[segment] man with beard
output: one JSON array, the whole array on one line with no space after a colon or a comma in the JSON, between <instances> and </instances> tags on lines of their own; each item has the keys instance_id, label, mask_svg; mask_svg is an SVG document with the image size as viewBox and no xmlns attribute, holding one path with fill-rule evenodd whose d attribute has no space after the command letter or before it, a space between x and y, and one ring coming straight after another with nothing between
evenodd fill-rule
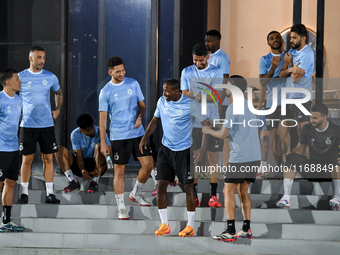
<instances>
[{"instance_id":1,"label":"man with beard","mask_svg":"<svg viewBox=\"0 0 340 255\"><path fill-rule=\"evenodd\" d=\"M216 84L221 84L223 81L223 74L221 69L209 63L208 61L210 57L204 44L196 44L193 48L192 55L194 64L183 69L181 76L181 89L184 95L196 100L197 102L201 102L202 93L207 93L204 91L211 91L206 85L214 88ZM206 136L202 135L202 125L197 121L194 122L192 134L193 141L192 148L194 155L202 146L202 148L206 146L206 151L207 165L214 166L218 165L219 157L218 152L223 150L223 140L218 138ZM210 173L211 189L211 196L208 203L210 207L221 207L221 206L216 195L219 174L217 171L214 173ZM214 98L207 96L207 116L210 120L219 119L218 107L212 102L219 99L217 97L213 92ZM199 206L199 201L197 197L197 179L196 177L194 183L196 198L196 206ZM220 94L220 90L216 92Z\"/></svg>"},{"instance_id":2,"label":"man with beard","mask_svg":"<svg viewBox=\"0 0 340 255\"><path fill-rule=\"evenodd\" d=\"M309 101L302 105L309 111L313 100L312 85L312 77L314 69L314 53L310 46L306 45L307 35L307 28L302 24L297 24L292 26L290 35L291 39L290 40L292 48L289 52L285 54L284 59L285 63L280 73L279 77L282 78L288 77L286 83L286 87L297 88L302 88L306 89L310 92L311 96ZM295 119L297 122L297 132L300 137L301 130L304 125L308 123L309 116L304 114L295 104L293 105L287 105L287 109L285 119ZM282 153L286 153L288 149L283 146L287 143L283 143L290 129L281 125L278 127L278 135L280 136ZM292 92L287 94L287 98L292 99L305 98L305 93ZM290 126L288 122L285 125Z\"/></svg>"},{"instance_id":3,"label":"man with beard","mask_svg":"<svg viewBox=\"0 0 340 255\"><path fill-rule=\"evenodd\" d=\"M340 126L337 125L327 120L328 112L327 106L323 104L316 104L311 109L310 123L306 125L302 128L298 145L294 148L290 154L284 154L283 158L285 166L290 169L284 171L284 196L275 204L279 207L284 208L290 208L290 199L293 181L297 172L301 174L306 179L313 181L333 181L333 197L329 202L329 203L333 210L339 210L340 204L340 175L338 167L340 161L338 157L340 146ZM309 148L310 156L308 160L304 155L307 145Z\"/></svg>"},{"instance_id":4,"label":"man with beard","mask_svg":"<svg viewBox=\"0 0 340 255\"><path fill-rule=\"evenodd\" d=\"M94 125L92 117L88 114L83 114L78 117L76 122L79 127L73 130L70 137L74 153L62 146L58 146L58 151L56 154L56 159L60 167L69 181L69 185L63 189L66 192L70 192L79 190L80 186L79 182L75 179L74 175L81 177L83 177L84 182L92 177L88 190L87 188L87 193L93 193L97 191L99 178L105 173L107 166L104 155L100 152L100 136L99 127ZM110 141L106 133L105 141L111 151L110 145Z\"/></svg>"},{"instance_id":5,"label":"man with beard","mask_svg":"<svg viewBox=\"0 0 340 255\"><path fill-rule=\"evenodd\" d=\"M282 48L283 40L279 32L275 31L271 31L267 36L267 45L271 48L271 52L261 58L259 65L259 75L261 87L260 90L260 96L258 110L261 110L266 91L267 89L267 96L265 108L266 110L271 108L273 103L273 88L277 88L277 109L271 114L265 116L268 121L267 126L267 130L261 130L260 138L261 146L261 167L262 171L267 169L267 160L268 152L270 147L269 140L270 134L272 137L272 151L277 165L278 163L278 151L277 130L279 123L278 121L269 121L271 119L279 120L281 117L281 88L285 86L285 79L280 79L279 76L281 70L284 64L284 57L285 53ZM262 176L262 178L277 178L278 176L283 174L274 172Z\"/></svg>"}]
</instances>

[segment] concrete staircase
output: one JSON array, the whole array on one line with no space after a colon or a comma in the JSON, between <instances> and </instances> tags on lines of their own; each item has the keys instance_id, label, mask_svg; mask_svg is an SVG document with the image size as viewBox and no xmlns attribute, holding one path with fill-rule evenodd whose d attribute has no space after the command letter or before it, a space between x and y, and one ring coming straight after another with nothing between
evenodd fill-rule
<instances>
[{"instance_id":1,"label":"concrete staircase","mask_svg":"<svg viewBox=\"0 0 340 255\"><path fill-rule=\"evenodd\" d=\"M187 218L185 196L180 187L168 187L168 215L171 232L169 236L155 236L154 232L158 229L160 222L155 197L151 196L154 184L151 178L144 186L143 191L145 198L155 206L141 207L127 198L136 179L132 176L125 178L125 200L130 217L130 221L122 221L118 220L116 203L112 186L113 176L105 176L100 179L99 191L93 194L88 194L84 192L90 183L82 182L80 191L65 194L62 189L68 184L65 176L56 176L54 182L55 194L61 201L61 205L45 205L45 187L43 178L39 176L33 176L30 181L28 205L13 205L12 216L14 220L25 225L27 231L20 233L5 233L0 236L0 254L27 254L44 255L55 254L59 255L80 254L219 254L339 254L340 248L340 212L331 210L328 202L332 195L332 183L314 183L301 180L294 183L292 192L291 209L277 209L275 203L281 196L283 192L282 180L258 180L249 188L250 196L252 200L252 217L251 226L254 239L238 240L234 243L227 243L214 241L211 236L222 232L226 227L226 217L223 208L216 209L207 207L209 196L209 180L199 180L198 189L201 205L196 210L195 236L188 238L178 238L178 232L185 227ZM237 203L236 216L236 229L240 229L242 225L242 219L239 199L235 194ZM219 201L223 202L223 183L221 179L218 189ZM15 203L19 197L19 187L16 188Z\"/></svg>"}]
</instances>

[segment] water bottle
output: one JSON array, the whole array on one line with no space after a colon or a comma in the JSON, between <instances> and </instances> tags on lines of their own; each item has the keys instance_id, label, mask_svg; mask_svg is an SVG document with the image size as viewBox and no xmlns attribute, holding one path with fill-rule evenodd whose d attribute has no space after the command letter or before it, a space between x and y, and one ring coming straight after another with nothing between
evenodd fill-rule
<instances>
[{"instance_id":1,"label":"water bottle","mask_svg":"<svg viewBox=\"0 0 340 255\"><path fill-rule=\"evenodd\" d=\"M107 165L107 169L113 169L114 167L111 157L107 152L106 156L107 155L106 159Z\"/></svg>"}]
</instances>

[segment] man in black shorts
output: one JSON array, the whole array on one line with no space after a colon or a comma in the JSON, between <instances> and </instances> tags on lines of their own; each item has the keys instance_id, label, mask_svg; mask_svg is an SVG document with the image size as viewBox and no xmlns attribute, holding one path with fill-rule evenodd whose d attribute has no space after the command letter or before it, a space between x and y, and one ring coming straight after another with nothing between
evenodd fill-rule
<instances>
[{"instance_id":1,"label":"man in black shorts","mask_svg":"<svg viewBox=\"0 0 340 255\"><path fill-rule=\"evenodd\" d=\"M328 112L327 106L323 104L316 104L311 109L310 123L304 126L301 131L300 139L298 145L294 148L290 154L284 154L284 160L286 169L284 171L284 196L275 204L281 208L290 208L290 199L293 182L297 172L301 174L306 179L312 181L333 181L333 197L329 202L333 210L339 210L340 204L340 175L338 167L338 160L340 145L340 126L337 125L327 120ZM309 159L304 156L307 145L309 148L310 155Z\"/></svg>"},{"instance_id":2,"label":"man in black shorts","mask_svg":"<svg viewBox=\"0 0 340 255\"><path fill-rule=\"evenodd\" d=\"M53 161L53 153L57 152L57 145L54 130L54 121L59 115L63 100L62 92L59 83L58 78L52 73L43 69L46 57L44 49L38 46L35 46L30 49L29 55L30 67L19 73L22 84L20 93L23 101L23 116L20 125L20 144L19 148L22 155L21 178L21 184L22 192L21 197L18 201L19 204L28 204L28 187L32 164L36 150L36 144L39 143L42 155L43 163L43 173L45 178L46 192L46 203L53 204L58 204L61 202L54 196L53 185L54 170ZM56 109L51 111L50 94L51 89L55 94L55 101Z\"/></svg>"},{"instance_id":3,"label":"man in black shorts","mask_svg":"<svg viewBox=\"0 0 340 255\"><path fill-rule=\"evenodd\" d=\"M227 229L219 235L213 236L213 240L233 242L239 237L244 238L252 238L252 233L250 227L251 205L248 189L250 182L254 182L256 177L261 158L260 149L260 145L258 133L258 128L247 124L249 120L256 120L256 116L248 109L248 101L243 98L235 98L232 103L227 109L225 120L227 120L227 124L223 124L222 129L218 130L214 130L208 127L203 127L203 133L208 134L223 139L229 136L230 140L230 149L231 147L230 158L227 167L223 169L225 173L224 180L225 183L224 188L225 208L227 219ZM235 224L235 210L236 206L235 197L235 192L237 188L240 199L244 221L242 229L236 235ZM247 81L242 77L238 75L234 75L229 78L230 83L240 89L244 92L247 87ZM244 115L235 115L233 112L235 101L244 100ZM227 95L230 96L230 91L227 91ZM239 123L246 123L244 125Z\"/></svg>"},{"instance_id":4,"label":"man in black shorts","mask_svg":"<svg viewBox=\"0 0 340 255\"><path fill-rule=\"evenodd\" d=\"M62 146L58 146L58 151L55 156L58 163L65 175L69 181L69 185L63 189L66 192L73 192L71 191L79 190L80 186L79 182L75 179L74 175L81 177L83 177L84 182L92 177L88 190L87 188L87 193L93 193L97 191L99 178L105 173L107 166L104 155L100 152L100 138L99 127L94 125L92 117L88 114L83 114L78 117L76 122L78 126L71 134L71 142L74 153ZM105 139L106 143L109 147L110 153L111 151L110 141L106 134Z\"/></svg>"},{"instance_id":5,"label":"man in black shorts","mask_svg":"<svg viewBox=\"0 0 340 255\"><path fill-rule=\"evenodd\" d=\"M138 173L134 187L129 196L129 199L143 206L151 206L150 202L146 201L142 193L142 187L149 177L154 165L151 148L149 146L144 152L144 154L140 153L139 148L140 141L145 132L142 123L142 118L145 112L145 108L144 97L139 84L135 79L125 77L125 68L122 59L116 55L108 59L107 64L111 80L101 89L99 97L100 125L101 143L101 150L104 155L109 154L108 147L104 142L105 138L108 113L110 118L110 139L112 147L114 170L114 188L118 209L118 215L119 219L124 220L130 219L124 203L124 180L125 166L129 161L131 154L141 163L141 167Z\"/></svg>"},{"instance_id":6,"label":"man in black shorts","mask_svg":"<svg viewBox=\"0 0 340 255\"><path fill-rule=\"evenodd\" d=\"M181 184L183 184L186 195L188 222L186 227L178 235L182 237L194 236L195 200L195 195L193 185L193 178L190 174L190 166L193 160L190 156L190 133L191 113L190 98L180 93L179 81L172 79L166 82L163 86L163 96L159 98L154 116L147 128L146 132L141 141L139 147L142 154L147 145L147 138L155 131L160 119L163 127L163 135L162 144L159 150L157 160L157 172L156 179L159 181L158 186L157 203L159 213L162 223L154 235L162 235L169 234L171 230L168 223L167 210L167 194L166 190L170 179L173 180L176 174ZM206 118L197 120L201 122Z\"/></svg>"},{"instance_id":7,"label":"man in black shorts","mask_svg":"<svg viewBox=\"0 0 340 255\"><path fill-rule=\"evenodd\" d=\"M15 184L18 179L19 163L19 148L17 131L19 126L19 120L21 116L22 104L22 99L15 93L21 90L21 81L16 70L8 69L0 73L0 82L4 89L0 93L0 179L1 187L4 181L5 184L2 195L3 218L0 227L0 232L12 231L16 232L26 230L23 226L15 222L11 221L11 212L13 201Z\"/></svg>"}]
</instances>

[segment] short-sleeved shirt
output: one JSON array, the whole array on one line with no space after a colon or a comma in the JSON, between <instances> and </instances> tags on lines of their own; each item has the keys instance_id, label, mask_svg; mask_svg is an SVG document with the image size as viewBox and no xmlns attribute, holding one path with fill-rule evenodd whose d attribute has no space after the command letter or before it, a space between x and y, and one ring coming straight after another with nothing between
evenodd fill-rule
<instances>
[{"instance_id":1,"label":"short-sleeved shirt","mask_svg":"<svg viewBox=\"0 0 340 255\"><path fill-rule=\"evenodd\" d=\"M1 91L0 94L0 152L11 152L19 150L18 139L18 134L19 122L22 110L22 100L16 93L13 98L9 96L5 91Z\"/></svg>"},{"instance_id":2,"label":"short-sleeved shirt","mask_svg":"<svg viewBox=\"0 0 340 255\"><path fill-rule=\"evenodd\" d=\"M211 64L209 64L204 70L200 70L194 65L187 67L182 70L181 79L181 90L186 90L190 91L190 88L192 88L194 93L194 98L200 91L202 95L203 94L208 94L203 90L206 90L213 94L214 94L208 87L198 82L202 82L214 88L216 84L223 84L223 74L221 69ZM207 117L212 120L213 119L219 119L218 106L211 102L207 102ZM197 121L195 121L194 126L196 128L202 128L202 125ZM220 91L222 89L215 89Z\"/></svg>"},{"instance_id":3,"label":"short-sleeved shirt","mask_svg":"<svg viewBox=\"0 0 340 255\"><path fill-rule=\"evenodd\" d=\"M330 163L336 161L337 158L339 158L339 153L340 151L338 146L340 145L340 126L332 122L328 122L327 127L323 130L319 130L314 127L310 124L303 125L301 132L299 143L304 145L308 145L310 153L310 158L314 160L329 160Z\"/></svg>"},{"instance_id":4,"label":"short-sleeved shirt","mask_svg":"<svg viewBox=\"0 0 340 255\"><path fill-rule=\"evenodd\" d=\"M286 52L284 52L280 54L273 54L272 52L260 58L259 67L259 75L263 75L267 74L270 70L272 66L272 58L275 57L280 56L281 60L278 66L274 72L273 76L270 81L267 85L267 91L266 108L270 108L272 106L273 98L273 88L277 88L277 98L278 100L277 105L280 106L281 104L281 87L285 87L285 83L286 79L281 79L280 80L279 75L284 64L284 56Z\"/></svg>"},{"instance_id":5,"label":"short-sleeved shirt","mask_svg":"<svg viewBox=\"0 0 340 255\"><path fill-rule=\"evenodd\" d=\"M216 53L209 54L210 58L208 60L209 63L218 67L221 69L223 74L229 74L230 65L230 61L228 55L222 50L220 49L215 52ZM228 105L228 97L225 97L225 98L222 104L224 105Z\"/></svg>"},{"instance_id":6,"label":"short-sleeved shirt","mask_svg":"<svg viewBox=\"0 0 340 255\"><path fill-rule=\"evenodd\" d=\"M100 142L100 136L99 127L95 125L95 136L91 138L91 137L87 136L80 132L80 128L79 127L73 130L70 137L72 145L72 149L75 151L81 149L83 158L92 158L94 157L94 153L95 145ZM107 145L110 146L110 141L106 133L105 136L105 140Z\"/></svg>"},{"instance_id":7,"label":"short-sleeved shirt","mask_svg":"<svg viewBox=\"0 0 340 255\"><path fill-rule=\"evenodd\" d=\"M258 126L257 118L248 108L248 101L244 99L244 115L234 115L233 110L234 104L232 104L227 108L225 120L229 121L222 126L228 128L229 128L230 145L231 149L229 163L242 163L256 161L261 159L260 145L258 131L258 127L250 127L253 126ZM254 120L251 121L249 126L249 120Z\"/></svg>"},{"instance_id":8,"label":"short-sleeved shirt","mask_svg":"<svg viewBox=\"0 0 340 255\"><path fill-rule=\"evenodd\" d=\"M312 77L314 70L314 53L310 46L306 45L304 48L299 51L296 49L292 49L288 52L292 55L293 61L293 65L300 64L297 66L305 70L305 75L304 75L299 83L293 83L291 76L288 77L287 80L286 86L288 87L303 88L308 90L311 94L310 102L311 101L313 100L312 85ZM293 93L287 93L287 98L291 99L292 98L304 98L306 94L294 92L296 93L291 92Z\"/></svg>"},{"instance_id":9,"label":"short-sleeved shirt","mask_svg":"<svg viewBox=\"0 0 340 255\"><path fill-rule=\"evenodd\" d=\"M26 69L19 73L19 77L22 82L20 94L22 98L23 102L23 115L22 120L20 126L28 128L43 128L50 127L54 126L51 110L50 95L50 90L57 91L60 89L58 78L52 73L43 69L39 72L36 73L31 71L30 69Z\"/></svg>"},{"instance_id":10,"label":"short-sleeved shirt","mask_svg":"<svg viewBox=\"0 0 340 255\"><path fill-rule=\"evenodd\" d=\"M138 128L134 129L138 114L139 108L138 103L144 100L144 97L141 90L139 83L134 79L125 77L123 82L116 84L112 83L111 81L106 84L100 92L99 99L99 111L105 111L109 113L110 123L110 141L123 140L135 138L139 137L144 135L145 131L142 125Z\"/></svg>"},{"instance_id":11,"label":"short-sleeved shirt","mask_svg":"<svg viewBox=\"0 0 340 255\"><path fill-rule=\"evenodd\" d=\"M168 148L173 151L182 151L190 148L190 109L190 98L182 94L181 97L178 101L167 101L162 95L159 99L157 103L157 107L155 111L154 116L161 119L163 129L163 133L162 144Z\"/></svg>"}]
</instances>

